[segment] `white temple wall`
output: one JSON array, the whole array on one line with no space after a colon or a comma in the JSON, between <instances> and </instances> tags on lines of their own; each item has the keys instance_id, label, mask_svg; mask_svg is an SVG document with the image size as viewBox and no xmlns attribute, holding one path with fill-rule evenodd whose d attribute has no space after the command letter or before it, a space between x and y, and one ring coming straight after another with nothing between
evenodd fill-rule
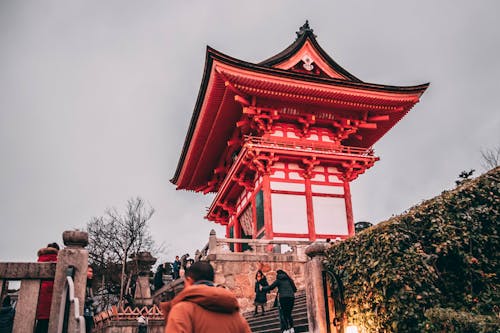
<instances>
[{"instance_id":1,"label":"white temple wall","mask_svg":"<svg viewBox=\"0 0 500 333\"><path fill-rule=\"evenodd\" d=\"M307 217L306 200L304 195L299 195L281 194L273 193L271 195L272 205L272 209L273 231L276 233L293 233L308 234Z\"/></svg>"}]
</instances>

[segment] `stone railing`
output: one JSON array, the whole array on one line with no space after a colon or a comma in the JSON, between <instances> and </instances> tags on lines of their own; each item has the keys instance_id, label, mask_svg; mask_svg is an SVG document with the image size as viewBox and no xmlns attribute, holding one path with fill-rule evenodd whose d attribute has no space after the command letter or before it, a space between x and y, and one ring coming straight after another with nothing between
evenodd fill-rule
<instances>
[{"instance_id":1,"label":"stone railing","mask_svg":"<svg viewBox=\"0 0 500 333\"><path fill-rule=\"evenodd\" d=\"M305 248L312 243L309 241L285 240L242 239L232 238L217 238L214 229L210 233L208 243L200 250L196 251L195 256L195 261L204 260L212 260L223 257L233 257L236 259L240 257L264 256L292 256L306 261ZM248 249L244 251L237 251L233 250L240 244L246 244Z\"/></svg>"},{"instance_id":2,"label":"stone railing","mask_svg":"<svg viewBox=\"0 0 500 333\"><path fill-rule=\"evenodd\" d=\"M83 313L83 308L85 296L85 289L87 276L88 254L84 247L88 244L88 236L86 232L78 231L64 231L63 240L66 247L59 251L57 263L20 263L6 262L0 263L0 295L4 296L7 292L8 280L21 280L13 328L14 333L32 332L35 325L37 303L42 280L54 280L49 326L49 333L59 332L64 324L69 332L79 332L82 327L81 318L79 314ZM70 308L66 307L65 296L70 283L73 291L67 301L74 303ZM72 271L71 283L68 279L68 274Z\"/></svg>"},{"instance_id":3,"label":"stone railing","mask_svg":"<svg viewBox=\"0 0 500 333\"><path fill-rule=\"evenodd\" d=\"M154 304L158 304L161 302L168 301L172 299L177 294L184 289L184 279L182 278L178 278L180 279L173 280L166 284L161 288L160 289L155 291L152 296L153 302Z\"/></svg>"}]
</instances>

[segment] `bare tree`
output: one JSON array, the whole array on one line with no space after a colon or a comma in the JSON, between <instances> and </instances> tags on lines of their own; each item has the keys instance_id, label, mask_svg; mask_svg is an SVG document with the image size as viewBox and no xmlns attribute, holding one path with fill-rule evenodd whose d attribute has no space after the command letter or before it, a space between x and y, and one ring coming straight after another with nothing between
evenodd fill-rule
<instances>
[{"instance_id":1,"label":"bare tree","mask_svg":"<svg viewBox=\"0 0 500 333\"><path fill-rule=\"evenodd\" d=\"M482 159L482 163L483 168L487 171L497 167L500 165L500 146L496 148L481 150Z\"/></svg>"},{"instance_id":2,"label":"bare tree","mask_svg":"<svg viewBox=\"0 0 500 333\"><path fill-rule=\"evenodd\" d=\"M113 286L119 285L119 302L123 301L126 288L130 283L132 273L128 266L130 256L143 251L155 252L156 251L161 251L155 244L149 230L147 223L154 213L154 209L149 206L147 207L143 199L138 197L127 200L126 211L122 214L115 208L108 209L103 217L95 217L90 220L87 225L87 229L89 236L89 257L90 263L99 268L101 272L101 286L109 285ZM117 273L120 281L116 281Z\"/></svg>"}]
</instances>

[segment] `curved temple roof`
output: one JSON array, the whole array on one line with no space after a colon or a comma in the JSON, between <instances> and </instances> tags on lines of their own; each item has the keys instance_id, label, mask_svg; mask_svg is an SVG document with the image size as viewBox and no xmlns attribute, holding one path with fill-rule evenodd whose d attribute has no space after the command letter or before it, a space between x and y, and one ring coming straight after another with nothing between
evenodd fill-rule
<instances>
[{"instance_id":1,"label":"curved temple roof","mask_svg":"<svg viewBox=\"0 0 500 333\"><path fill-rule=\"evenodd\" d=\"M314 35L313 30L309 26L308 20L296 33L297 35L296 40L283 51L270 58L259 63L259 65L273 67L283 63L290 59L302 49L306 43L310 43L318 53L318 54L330 67L344 78L353 81L362 82L360 80L336 63L319 45L316 40L316 35Z\"/></svg>"},{"instance_id":2,"label":"curved temple roof","mask_svg":"<svg viewBox=\"0 0 500 333\"><path fill-rule=\"evenodd\" d=\"M341 109L345 112L363 112L371 118L384 117L391 118L370 132L366 132L363 142L347 142L360 147L370 147L401 119L417 102L429 84L402 87L368 83L363 82L337 64L318 44L312 30L306 22L297 33L297 39L282 52L258 64L251 63L228 56L209 47L207 49L204 73L196 103L175 174L171 181L181 189L194 190L211 179L218 159L235 125L241 115L241 105L234 101L236 95L269 99L278 99L287 103L301 103L326 109Z\"/></svg>"}]
</instances>

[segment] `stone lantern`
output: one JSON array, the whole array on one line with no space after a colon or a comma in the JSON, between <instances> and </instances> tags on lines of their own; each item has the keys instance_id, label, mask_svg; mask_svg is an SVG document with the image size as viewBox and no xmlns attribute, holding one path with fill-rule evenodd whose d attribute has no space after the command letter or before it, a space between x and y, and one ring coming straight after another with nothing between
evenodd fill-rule
<instances>
[{"instance_id":1,"label":"stone lantern","mask_svg":"<svg viewBox=\"0 0 500 333\"><path fill-rule=\"evenodd\" d=\"M151 296L151 291L149 279L152 265L156 263L157 258L153 257L150 252L139 252L130 258L135 262L138 269L138 277L136 283L134 298L135 304L139 306L142 305L153 305L153 300Z\"/></svg>"}]
</instances>

